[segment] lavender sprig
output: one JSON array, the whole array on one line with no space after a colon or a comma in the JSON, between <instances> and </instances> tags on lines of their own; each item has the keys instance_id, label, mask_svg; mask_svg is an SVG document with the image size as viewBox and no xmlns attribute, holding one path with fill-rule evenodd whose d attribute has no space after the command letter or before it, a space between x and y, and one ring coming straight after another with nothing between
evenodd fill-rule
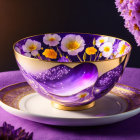
<instances>
[{"instance_id":1,"label":"lavender sprig","mask_svg":"<svg viewBox=\"0 0 140 140\"><path fill-rule=\"evenodd\" d=\"M21 128L21 127L15 130L14 128L15 127L11 125L6 123L7 122L4 122L2 127L0 127L0 140L32 140L33 138L33 133L28 134L30 133L29 132L25 132L25 130Z\"/></svg>"},{"instance_id":2,"label":"lavender sprig","mask_svg":"<svg viewBox=\"0 0 140 140\"><path fill-rule=\"evenodd\" d=\"M117 7L119 12L121 12L121 16L124 18L125 22L125 27L133 34L136 41L139 46L140 46L140 0L116 0L115 5L116 3L116 7Z\"/></svg>"}]
</instances>

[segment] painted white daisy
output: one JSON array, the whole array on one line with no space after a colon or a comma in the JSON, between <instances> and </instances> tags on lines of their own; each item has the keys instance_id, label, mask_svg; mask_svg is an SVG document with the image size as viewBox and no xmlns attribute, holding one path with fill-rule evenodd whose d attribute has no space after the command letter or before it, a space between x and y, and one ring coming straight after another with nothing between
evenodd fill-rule
<instances>
[{"instance_id":1,"label":"painted white daisy","mask_svg":"<svg viewBox=\"0 0 140 140\"><path fill-rule=\"evenodd\" d=\"M28 56L29 58L31 55L36 56L38 55L38 52L41 48L41 43L37 41L29 39L28 39L25 44L25 45L22 46L22 48L25 53L24 55Z\"/></svg>"},{"instance_id":2,"label":"painted white daisy","mask_svg":"<svg viewBox=\"0 0 140 140\"><path fill-rule=\"evenodd\" d=\"M113 37L108 37L108 41L106 41L112 43L112 45L113 45L116 39Z\"/></svg>"},{"instance_id":3,"label":"painted white daisy","mask_svg":"<svg viewBox=\"0 0 140 140\"><path fill-rule=\"evenodd\" d=\"M69 34L71 35L67 35L62 39L61 46L62 51L67 52L68 52L69 55L78 55L79 52L83 51L85 46L85 42L83 38L79 35Z\"/></svg>"},{"instance_id":4,"label":"painted white daisy","mask_svg":"<svg viewBox=\"0 0 140 140\"><path fill-rule=\"evenodd\" d=\"M24 53L24 56L31 57L31 53Z\"/></svg>"},{"instance_id":5,"label":"painted white daisy","mask_svg":"<svg viewBox=\"0 0 140 140\"><path fill-rule=\"evenodd\" d=\"M123 41L119 42L119 43L116 54L117 54L116 57L119 57L125 54L129 51L130 48L127 46L125 41Z\"/></svg>"},{"instance_id":6,"label":"painted white daisy","mask_svg":"<svg viewBox=\"0 0 140 140\"><path fill-rule=\"evenodd\" d=\"M102 57L103 56L107 58L109 58L111 55L113 51L113 47L112 43L108 42L107 42L102 45L101 46L99 49L102 53Z\"/></svg>"},{"instance_id":7,"label":"painted white daisy","mask_svg":"<svg viewBox=\"0 0 140 140\"><path fill-rule=\"evenodd\" d=\"M43 38L43 42L47 45L51 46L55 46L59 44L59 42L61 39L61 37L57 34L45 34Z\"/></svg>"},{"instance_id":8,"label":"painted white daisy","mask_svg":"<svg viewBox=\"0 0 140 140\"><path fill-rule=\"evenodd\" d=\"M98 48L104 43L109 42L113 44L114 44L115 40L115 38L111 37L106 37L103 36L99 37L96 41L96 45Z\"/></svg>"},{"instance_id":9,"label":"painted white daisy","mask_svg":"<svg viewBox=\"0 0 140 140\"><path fill-rule=\"evenodd\" d=\"M104 43L108 41L108 37L100 36L102 37L99 37L96 41L96 46L99 47Z\"/></svg>"},{"instance_id":10,"label":"painted white daisy","mask_svg":"<svg viewBox=\"0 0 140 140\"><path fill-rule=\"evenodd\" d=\"M15 51L21 54L21 52L19 48L17 47L15 47Z\"/></svg>"}]
</instances>

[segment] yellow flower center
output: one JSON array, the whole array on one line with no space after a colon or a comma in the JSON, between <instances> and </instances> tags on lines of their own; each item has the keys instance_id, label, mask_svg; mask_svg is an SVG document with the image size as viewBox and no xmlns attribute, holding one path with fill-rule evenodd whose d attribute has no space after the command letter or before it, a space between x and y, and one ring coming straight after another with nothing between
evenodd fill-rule
<instances>
[{"instance_id":1,"label":"yellow flower center","mask_svg":"<svg viewBox=\"0 0 140 140\"><path fill-rule=\"evenodd\" d=\"M35 45L31 45L30 47L29 45L29 50L32 51L37 49L37 46Z\"/></svg>"},{"instance_id":2,"label":"yellow flower center","mask_svg":"<svg viewBox=\"0 0 140 140\"><path fill-rule=\"evenodd\" d=\"M137 24L134 24L134 30L140 31L140 29Z\"/></svg>"},{"instance_id":3,"label":"yellow flower center","mask_svg":"<svg viewBox=\"0 0 140 140\"><path fill-rule=\"evenodd\" d=\"M55 50L51 49L45 49L45 52L44 50L43 55L47 58L56 59L57 58L57 54Z\"/></svg>"},{"instance_id":4,"label":"yellow flower center","mask_svg":"<svg viewBox=\"0 0 140 140\"><path fill-rule=\"evenodd\" d=\"M133 2L133 0L130 0L131 5Z\"/></svg>"},{"instance_id":5,"label":"yellow flower center","mask_svg":"<svg viewBox=\"0 0 140 140\"><path fill-rule=\"evenodd\" d=\"M50 40L48 41L54 41L56 39L52 37L48 39Z\"/></svg>"},{"instance_id":6,"label":"yellow flower center","mask_svg":"<svg viewBox=\"0 0 140 140\"><path fill-rule=\"evenodd\" d=\"M132 10L129 10L129 16L131 16L132 12Z\"/></svg>"},{"instance_id":7,"label":"yellow flower center","mask_svg":"<svg viewBox=\"0 0 140 140\"><path fill-rule=\"evenodd\" d=\"M121 49L119 53L121 56L123 54L127 46L125 45L124 44L121 48Z\"/></svg>"},{"instance_id":8,"label":"yellow flower center","mask_svg":"<svg viewBox=\"0 0 140 140\"><path fill-rule=\"evenodd\" d=\"M122 4L124 0L120 0L120 4Z\"/></svg>"},{"instance_id":9,"label":"yellow flower center","mask_svg":"<svg viewBox=\"0 0 140 140\"><path fill-rule=\"evenodd\" d=\"M79 48L80 46L80 44L76 41L71 41L67 44L67 48L70 50L75 50Z\"/></svg>"},{"instance_id":10,"label":"yellow flower center","mask_svg":"<svg viewBox=\"0 0 140 140\"><path fill-rule=\"evenodd\" d=\"M86 53L89 55L94 55L97 51L97 49L93 47L90 47L86 48Z\"/></svg>"},{"instance_id":11,"label":"yellow flower center","mask_svg":"<svg viewBox=\"0 0 140 140\"><path fill-rule=\"evenodd\" d=\"M87 93L84 93L82 94L78 97L83 98L87 96Z\"/></svg>"},{"instance_id":12,"label":"yellow flower center","mask_svg":"<svg viewBox=\"0 0 140 140\"><path fill-rule=\"evenodd\" d=\"M99 57L102 57L102 53L100 53Z\"/></svg>"},{"instance_id":13,"label":"yellow flower center","mask_svg":"<svg viewBox=\"0 0 140 140\"><path fill-rule=\"evenodd\" d=\"M104 43L104 39L102 39L98 41L101 43Z\"/></svg>"},{"instance_id":14,"label":"yellow flower center","mask_svg":"<svg viewBox=\"0 0 140 140\"><path fill-rule=\"evenodd\" d=\"M108 46L104 47L104 51L107 52L111 51L110 50L110 48L111 47Z\"/></svg>"}]
</instances>

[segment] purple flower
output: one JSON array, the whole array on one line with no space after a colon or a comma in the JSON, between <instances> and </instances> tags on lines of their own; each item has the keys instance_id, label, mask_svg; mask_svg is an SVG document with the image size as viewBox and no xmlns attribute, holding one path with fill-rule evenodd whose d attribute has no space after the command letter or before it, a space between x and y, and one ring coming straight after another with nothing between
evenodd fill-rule
<instances>
[{"instance_id":1,"label":"purple flower","mask_svg":"<svg viewBox=\"0 0 140 140\"><path fill-rule=\"evenodd\" d=\"M116 0L115 4L116 4L117 7L119 12L121 12L121 16L124 18L125 22L125 27L133 34L135 39L139 46L140 46L140 0Z\"/></svg>"},{"instance_id":2,"label":"purple flower","mask_svg":"<svg viewBox=\"0 0 140 140\"><path fill-rule=\"evenodd\" d=\"M60 62L70 62L70 60L64 56L63 56L57 61Z\"/></svg>"},{"instance_id":3,"label":"purple flower","mask_svg":"<svg viewBox=\"0 0 140 140\"><path fill-rule=\"evenodd\" d=\"M122 12L127 6L129 0L116 0L115 4L116 4L117 7L119 12Z\"/></svg>"},{"instance_id":4,"label":"purple flower","mask_svg":"<svg viewBox=\"0 0 140 140\"><path fill-rule=\"evenodd\" d=\"M2 127L0 127L0 140L32 140L33 139L32 136L33 138L33 133L29 134L29 132L25 132L25 130L21 128L21 127L15 130L14 128L15 127L11 125L6 123L7 122L4 122Z\"/></svg>"}]
</instances>

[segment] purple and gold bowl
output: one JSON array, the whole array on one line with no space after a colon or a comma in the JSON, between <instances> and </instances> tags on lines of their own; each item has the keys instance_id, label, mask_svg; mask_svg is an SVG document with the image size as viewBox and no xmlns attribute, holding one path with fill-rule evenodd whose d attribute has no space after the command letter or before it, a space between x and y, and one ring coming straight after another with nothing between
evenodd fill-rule
<instances>
[{"instance_id":1,"label":"purple and gold bowl","mask_svg":"<svg viewBox=\"0 0 140 140\"><path fill-rule=\"evenodd\" d=\"M79 110L89 108L94 105L94 101L98 99L103 96L111 90L118 81L123 72L126 65L128 61L131 51L131 47L129 43L121 39L113 37L101 35L94 34L76 33L55 33L51 34L47 34L37 35L25 38L20 40L14 44L14 50L17 63L23 75L32 88L41 95L51 100L53 106L60 109L69 110Z\"/></svg>"}]
</instances>

